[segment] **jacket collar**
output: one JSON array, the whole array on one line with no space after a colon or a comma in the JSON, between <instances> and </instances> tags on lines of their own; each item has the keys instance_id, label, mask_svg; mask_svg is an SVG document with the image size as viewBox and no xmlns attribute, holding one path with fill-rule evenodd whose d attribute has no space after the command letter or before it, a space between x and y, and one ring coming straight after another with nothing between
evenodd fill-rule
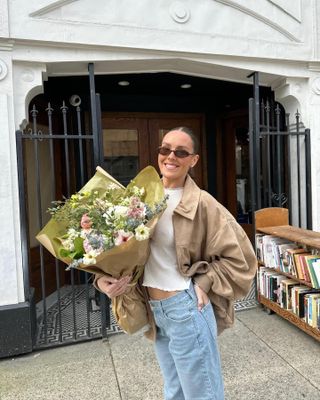
<instances>
[{"instance_id":1,"label":"jacket collar","mask_svg":"<svg viewBox=\"0 0 320 400\"><path fill-rule=\"evenodd\" d=\"M189 175L187 176L184 187L182 198L180 202L174 211L174 212L183 216L191 220L193 220L195 216L197 209L199 201L201 190Z\"/></svg>"}]
</instances>

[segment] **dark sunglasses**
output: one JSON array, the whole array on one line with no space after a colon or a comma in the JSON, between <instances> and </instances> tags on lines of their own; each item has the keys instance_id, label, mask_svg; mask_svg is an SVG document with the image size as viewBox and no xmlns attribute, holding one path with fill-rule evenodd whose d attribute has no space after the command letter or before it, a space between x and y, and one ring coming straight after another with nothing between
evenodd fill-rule
<instances>
[{"instance_id":1,"label":"dark sunglasses","mask_svg":"<svg viewBox=\"0 0 320 400\"><path fill-rule=\"evenodd\" d=\"M188 151L181 149L179 149L173 150L169 148L164 146L160 146L158 149L158 153L162 155L167 156L173 152L176 157L179 158L185 158L191 155L194 155L194 153L189 153Z\"/></svg>"}]
</instances>

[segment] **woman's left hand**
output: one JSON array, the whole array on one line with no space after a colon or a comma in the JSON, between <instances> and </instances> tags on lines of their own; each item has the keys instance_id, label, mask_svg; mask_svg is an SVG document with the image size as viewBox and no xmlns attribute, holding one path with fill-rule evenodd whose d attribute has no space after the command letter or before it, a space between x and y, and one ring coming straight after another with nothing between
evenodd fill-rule
<instances>
[{"instance_id":1,"label":"woman's left hand","mask_svg":"<svg viewBox=\"0 0 320 400\"><path fill-rule=\"evenodd\" d=\"M210 301L208 296L206 292L202 290L199 286L195 284L194 286L195 292L197 296L198 302L198 310L201 311L204 306Z\"/></svg>"}]
</instances>

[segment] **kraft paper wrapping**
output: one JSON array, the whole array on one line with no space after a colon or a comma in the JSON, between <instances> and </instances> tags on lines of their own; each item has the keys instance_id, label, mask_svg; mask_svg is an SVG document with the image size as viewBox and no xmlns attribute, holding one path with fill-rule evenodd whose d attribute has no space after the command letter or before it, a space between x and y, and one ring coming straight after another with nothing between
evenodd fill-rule
<instances>
[{"instance_id":1,"label":"kraft paper wrapping","mask_svg":"<svg viewBox=\"0 0 320 400\"><path fill-rule=\"evenodd\" d=\"M112 310L116 320L118 324L126 333L131 334L141 331L145 328L149 326L148 316L147 318L146 300L139 285L135 284L135 285L129 287L126 293L123 294L112 299ZM141 275L143 272L143 265L141 268Z\"/></svg>"},{"instance_id":2,"label":"kraft paper wrapping","mask_svg":"<svg viewBox=\"0 0 320 400\"><path fill-rule=\"evenodd\" d=\"M130 240L122 244L100 254L96 259L96 264L88 266L81 264L77 269L96 274L108 274L118 279L123 276L130 275L133 277L128 291L123 295L119 296L112 301L112 307L114 315L120 327L126 332L132 334L140 330L148 323L145 299L137 283L143 272L144 266L149 255L149 240L139 241L132 237ZM151 206L162 201L164 197L164 191L162 183L159 176L154 168L150 166L142 170L128 186L133 185L144 188L146 193L144 202ZM58 238L63 236L67 229L67 221L57 221L52 218L35 238L55 257L68 264L73 260L61 257L58 252L62 247L60 240ZM110 175L100 167L97 167L97 172L79 192L97 190L102 196L111 185L115 185L124 190L127 190ZM147 225L150 229L150 237L160 216L159 214L153 218Z\"/></svg>"}]
</instances>

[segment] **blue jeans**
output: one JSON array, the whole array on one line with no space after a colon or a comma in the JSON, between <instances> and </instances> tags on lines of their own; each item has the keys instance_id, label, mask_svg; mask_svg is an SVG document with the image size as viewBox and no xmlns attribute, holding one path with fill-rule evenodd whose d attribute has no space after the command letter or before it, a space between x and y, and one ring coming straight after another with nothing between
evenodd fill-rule
<instances>
[{"instance_id":1,"label":"blue jeans","mask_svg":"<svg viewBox=\"0 0 320 400\"><path fill-rule=\"evenodd\" d=\"M155 345L156 354L164 380L164 400L224 400L224 392L222 375L219 352L217 342L217 326L212 306L210 301L200 312L197 307L197 298L192 282L190 288L164 300L149 300L152 309L157 327L157 335Z\"/></svg>"}]
</instances>

